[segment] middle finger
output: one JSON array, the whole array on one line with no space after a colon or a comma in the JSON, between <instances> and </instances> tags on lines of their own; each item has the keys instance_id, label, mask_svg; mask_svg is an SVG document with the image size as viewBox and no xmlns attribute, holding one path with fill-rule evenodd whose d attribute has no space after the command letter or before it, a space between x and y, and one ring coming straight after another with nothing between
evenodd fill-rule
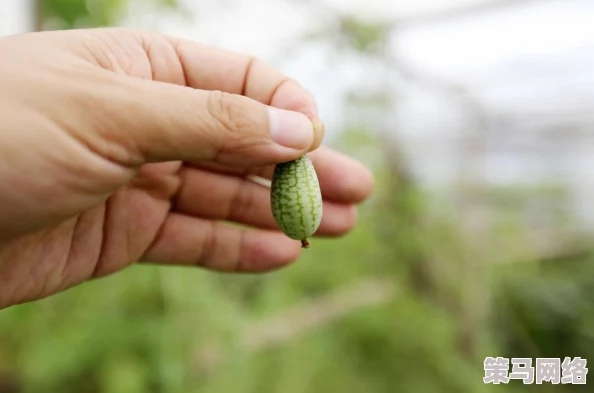
<instances>
[{"instance_id":1,"label":"middle finger","mask_svg":"<svg viewBox=\"0 0 594 393\"><path fill-rule=\"evenodd\" d=\"M346 155L323 146L308 154L315 168L317 174L324 199L340 203L352 204L361 202L369 196L373 187L373 177L370 171L361 163ZM197 163L197 167L224 174L239 176L255 175L270 180L275 166L269 166L247 169L241 168L233 168L210 162Z\"/></svg>"},{"instance_id":2,"label":"middle finger","mask_svg":"<svg viewBox=\"0 0 594 393\"><path fill-rule=\"evenodd\" d=\"M279 229L271 213L270 196L270 188L261 185L242 177L227 175L193 167L184 167L180 170L181 184L175 203L175 211L204 218L225 220L267 229ZM323 212L321 224L315 235L336 236L344 234L351 230L355 224L357 217L356 208L351 204L345 204L324 200L323 205Z\"/></svg>"}]
</instances>

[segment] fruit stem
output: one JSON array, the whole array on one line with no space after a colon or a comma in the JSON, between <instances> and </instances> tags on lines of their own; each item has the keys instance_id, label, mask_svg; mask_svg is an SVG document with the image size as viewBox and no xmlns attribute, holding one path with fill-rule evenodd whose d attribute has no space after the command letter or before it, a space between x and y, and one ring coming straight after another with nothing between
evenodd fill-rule
<instances>
[{"instance_id":1,"label":"fruit stem","mask_svg":"<svg viewBox=\"0 0 594 393\"><path fill-rule=\"evenodd\" d=\"M310 246L310 244L308 240L307 239L303 239L302 241L301 239L302 248L309 248Z\"/></svg>"}]
</instances>

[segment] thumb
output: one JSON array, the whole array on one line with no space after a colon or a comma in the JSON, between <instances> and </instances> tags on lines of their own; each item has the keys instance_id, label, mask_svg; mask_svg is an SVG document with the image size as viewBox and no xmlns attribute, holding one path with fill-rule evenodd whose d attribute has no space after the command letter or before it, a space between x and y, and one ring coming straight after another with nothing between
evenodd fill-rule
<instances>
[{"instance_id":1,"label":"thumb","mask_svg":"<svg viewBox=\"0 0 594 393\"><path fill-rule=\"evenodd\" d=\"M134 166L149 162L181 160L194 162L208 160L231 166L259 166L293 160L306 153L314 144L314 128L312 122L302 113L274 108L244 96L215 91L198 90L183 86L127 77L119 79L101 99L101 105L94 107L105 108L98 134L98 143L92 147L110 146L109 150L102 153L107 155L119 152L118 156L106 157L127 166ZM113 148L114 141L119 148Z\"/></svg>"}]
</instances>

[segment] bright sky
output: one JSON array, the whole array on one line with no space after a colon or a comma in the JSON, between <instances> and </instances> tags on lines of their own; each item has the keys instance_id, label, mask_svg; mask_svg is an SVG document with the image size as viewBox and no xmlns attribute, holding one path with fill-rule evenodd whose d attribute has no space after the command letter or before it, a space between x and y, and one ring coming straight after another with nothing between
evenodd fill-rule
<instances>
[{"instance_id":1,"label":"bright sky","mask_svg":"<svg viewBox=\"0 0 594 393\"><path fill-rule=\"evenodd\" d=\"M487 14L471 17L462 18L411 30L403 42L403 48L408 56L421 63L429 65L433 68L445 69L452 75L462 75L468 71L479 69L487 70L502 63L516 60L521 57L545 56L564 54L576 49L590 47L594 48L594 2L578 1L559 1L550 1L545 5L536 1L521 7L511 7ZM448 41L454 45L442 45ZM439 63L434 63L437 58Z\"/></svg>"},{"instance_id":2,"label":"bright sky","mask_svg":"<svg viewBox=\"0 0 594 393\"><path fill-rule=\"evenodd\" d=\"M472 5L483 4L487 4L498 0L451 0L447 1L441 0L403 0L405 1L385 0L326 0L326 3L337 9L341 9L345 13L351 14L363 19L378 21L385 20L392 21L396 19L406 19L445 11L460 7L466 7Z\"/></svg>"},{"instance_id":3,"label":"bright sky","mask_svg":"<svg viewBox=\"0 0 594 393\"><path fill-rule=\"evenodd\" d=\"M21 33L29 31L33 27L31 23L32 8L32 1L28 0L22 0L18 1L12 0L0 0L0 36Z\"/></svg>"}]
</instances>

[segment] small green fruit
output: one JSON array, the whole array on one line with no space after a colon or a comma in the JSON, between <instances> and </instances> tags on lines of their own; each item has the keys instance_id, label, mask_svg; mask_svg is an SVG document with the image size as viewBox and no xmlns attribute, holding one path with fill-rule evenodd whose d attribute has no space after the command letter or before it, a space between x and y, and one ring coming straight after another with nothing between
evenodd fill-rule
<instances>
[{"instance_id":1,"label":"small green fruit","mask_svg":"<svg viewBox=\"0 0 594 393\"><path fill-rule=\"evenodd\" d=\"M302 242L302 247L307 248L309 244L307 238L313 235L319 227L322 216L322 197L318 179L313 164L306 154L296 160L276 165L273 176L271 188L271 206L273 216L283 232L289 237Z\"/></svg>"}]
</instances>

